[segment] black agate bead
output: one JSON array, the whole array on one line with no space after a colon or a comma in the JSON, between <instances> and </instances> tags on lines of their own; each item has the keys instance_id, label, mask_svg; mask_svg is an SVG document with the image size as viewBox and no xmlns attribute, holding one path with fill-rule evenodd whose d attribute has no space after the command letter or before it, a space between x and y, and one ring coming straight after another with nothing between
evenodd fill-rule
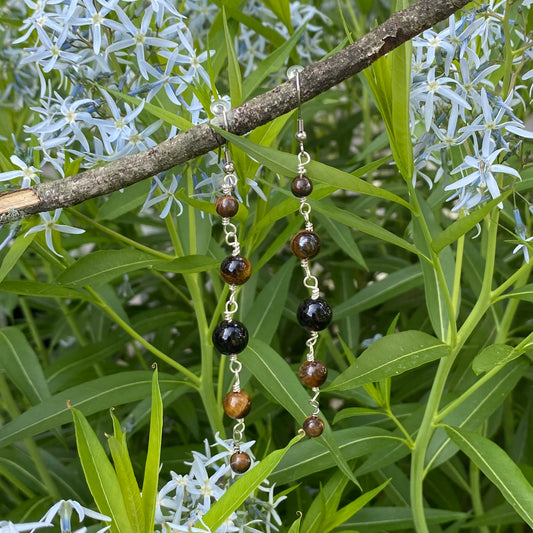
<instances>
[{"instance_id":1,"label":"black agate bead","mask_svg":"<svg viewBox=\"0 0 533 533\"><path fill-rule=\"evenodd\" d=\"M241 322L234 320L223 320L215 328L212 335L212 342L219 352L226 355L238 354L244 350L248 343L248 332L246 327Z\"/></svg>"},{"instance_id":2,"label":"black agate bead","mask_svg":"<svg viewBox=\"0 0 533 533\"><path fill-rule=\"evenodd\" d=\"M314 298L307 298L306 300L302 301L297 310L297 317L301 326L310 331L320 331L326 328L332 320L332 310L326 300L322 298L312 299Z\"/></svg>"}]
</instances>

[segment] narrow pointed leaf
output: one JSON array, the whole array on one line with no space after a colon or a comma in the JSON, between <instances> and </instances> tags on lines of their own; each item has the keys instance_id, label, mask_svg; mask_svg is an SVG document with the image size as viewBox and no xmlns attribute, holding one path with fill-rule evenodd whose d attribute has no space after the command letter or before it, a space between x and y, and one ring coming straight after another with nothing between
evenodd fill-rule
<instances>
[{"instance_id":1,"label":"narrow pointed leaf","mask_svg":"<svg viewBox=\"0 0 533 533\"><path fill-rule=\"evenodd\" d=\"M220 262L211 257L198 254L194 254L178 258L171 261L157 261L153 263L152 268L159 271L183 274L195 273L208 271L212 269L218 269L220 265Z\"/></svg>"},{"instance_id":2,"label":"narrow pointed leaf","mask_svg":"<svg viewBox=\"0 0 533 533\"><path fill-rule=\"evenodd\" d=\"M296 435L285 448L277 450L271 453L263 459L251 470L235 481L223 495L211 508L203 518L203 523L212 531L218 529L224 522L256 489L270 474L286 453L295 443L302 439L302 435Z\"/></svg>"},{"instance_id":3,"label":"narrow pointed leaf","mask_svg":"<svg viewBox=\"0 0 533 533\"><path fill-rule=\"evenodd\" d=\"M81 258L71 266L65 270L58 276L56 281L61 284L73 286L94 285L102 285L121 275L135 271L143 268L147 268L157 262L161 262L161 260L149 254L133 249L123 249L121 250L101 250L93 252Z\"/></svg>"},{"instance_id":4,"label":"narrow pointed leaf","mask_svg":"<svg viewBox=\"0 0 533 533\"><path fill-rule=\"evenodd\" d=\"M373 342L357 359L355 363L337 377L327 389L332 390L348 390L361 385L397 375L432 361L448 355L450 351L450 347L434 337L422 332L413 330L385 336Z\"/></svg>"},{"instance_id":5,"label":"narrow pointed leaf","mask_svg":"<svg viewBox=\"0 0 533 533\"><path fill-rule=\"evenodd\" d=\"M234 107L239 106L242 102L242 77L240 69L240 65L234 47L234 39L230 32L225 9L223 9L223 22L227 53L228 61L228 74L231 100Z\"/></svg>"},{"instance_id":6,"label":"narrow pointed leaf","mask_svg":"<svg viewBox=\"0 0 533 533\"><path fill-rule=\"evenodd\" d=\"M59 286L55 283L49 283L21 280L5 280L0 285L0 291L3 291L20 295L27 296L51 298L71 299L78 300L92 300L89 296L81 291L72 288Z\"/></svg>"},{"instance_id":7,"label":"narrow pointed leaf","mask_svg":"<svg viewBox=\"0 0 533 533\"><path fill-rule=\"evenodd\" d=\"M300 525L302 516L301 515L295 520L291 526L288 531L288 533L300 533Z\"/></svg>"},{"instance_id":8,"label":"narrow pointed leaf","mask_svg":"<svg viewBox=\"0 0 533 533\"><path fill-rule=\"evenodd\" d=\"M119 482L114 470L98 438L79 409L71 408L72 415L74 422L78 452L88 486L100 512L111 518L111 533L129 533L133 531L122 496Z\"/></svg>"},{"instance_id":9,"label":"narrow pointed leaf","mask_svg":"<svg viewBox=\"0 0 533 533\"><path fill-rule=\"evenodd\" d=\"M37 356L21 331L15 327L7 327L0 329L0 372L5 373L18 389L24 394L31 404L36 405L50 397L50 394L43 371Z\"/></svg>"},{"instance_id":10,"label":"narrow pointed leaf","mask_svg":"<svg viewBox=\"0 0 533 533\"><path fill-rule=\"evenodd\" d=\"M247 347L240 357L243 363L254 375L260 384L273 398L277 402L291 414L300 425L310 413L309 401L310 397L284 359L267 344L257 339L251 339ZM322 416L326 426L323 434L314 441L327 448L335 462L350 480L357 484L357 481L341 453L326 419Z\"/></svg>"},{"instance_id":11,"label":"narrow pointed leaf","mask_svg":"<svg viewBox=\"0 0 533 533\"><path fill-rule=\"evenodd\" d=\"M114 432L114 436L108 437L108 445L111 452L115 470L126 510L132 527L132 533L142 533L144 525L144 518L141 500L141 496L139 488L137 484L127 446L125 434L115 416L111 413L113 418Z\"/></svg>"},{"instance_id":12,"label":"narrow pointed leaf","mask_svg":"<svg viewBox=\"0 0 533 533\"><path fill-rule=\"evenodd\" d=\"M155 516L158 487L163 423L163 407L158 378L157 367L154 371L152 379L152 398L148 450L145 465L144 477L142 491L142 503L144 518L144 533L152 533Z\"/></svg>"},{"instance_id":13,"label":"narrow pointed leaf","mask_svg":"<svg viewBox=\"0 0 533 533\"><path fill-rule=\"evenodd\" d=\"M8 250L0 266L0 282L4 281L4 280L9 273L15 266L28 247L33 241L36 235L34 234L25 235L21 234L16 238L14 242Z\"/></svg>"},{"instance_id":14,"label":"narrow pointed leaf","mask_svg":"<svg viewBox=\"0 0 533 533\"><path fill-rule=\"evenodd\" d=\"M24 438L33 436L71 421L71 415L66 404L69 400L88 415L115 406L143 399L149 396L151 389L152 373L147 371L130 371L102 377L71 388L63 391L30 408L15 419L0 428L0 448ZM162 390L171 390L183 383L170 376L159 379Z\"/></svg>"},{"instance_id":15,"label":"narrow pointed leaf","mask_svg":"<svg viewBox=\"0 0 533 533\"><path fill-rule=\"evenodd\" d=\"M500 344L494 344L486 347L475 357L472 363L472 370L478 375L490 370L495 366L503 363L509 361L514 348L508 345Z\"/></svg>"},{"instance_id":16,"label":"narrow pointed leaf","mask_svg":"<svg viewBox=\"0 0 533 533\"><path fill-rule=\"evenodd\" d=\"M522 473L520 469L512 460L498 445L479 434L452 426L446 426L446 432L452 440L470 459L500 491L507 501L530 527L533 528L533 488Z\"/></svg>"}]
</instances>

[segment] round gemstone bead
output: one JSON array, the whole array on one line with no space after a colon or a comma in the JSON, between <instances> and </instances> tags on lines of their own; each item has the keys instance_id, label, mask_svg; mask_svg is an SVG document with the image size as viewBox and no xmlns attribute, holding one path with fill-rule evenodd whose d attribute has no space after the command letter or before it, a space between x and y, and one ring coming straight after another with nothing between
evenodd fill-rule
<instances>
[{"instance_id":1,"label":"round gemstone bead","mask_svg":"<svg viewBox=\"0 0 533 533\"><path fill-rule=\"evenodd\" d=\"M300 325L310 331L320 331L326 328L332 320L332 312L331 308L324 298L312 299L314 298L308 298L299 305L297 312L297 317Z\"/></svg>"},{"instance_id":2,"label":"round gemstone bead","mask_svg":"<svg viewBox=\"0 0 533 533\"><path fill-rule=\"evenodd\" d=\"M310 195L313 189L313 185L310 179L306 176L297 176L292 182L291 186L291 190L293 195L299 198L305 197Z\"/></svg>"},{"instance_id":3,"label":"round gemstone bead","mask_svg":"<svg viewBox=\"0 0 533 533\"><path fill-rule=\"evenodd\" d=\"M228 284L240 285L245 283L250 278L251 272L251 266L249 261L244 257L239 255L235 256L229 256L224 259L221 264L220 271L223 278Z\"/></svg>"},{"instance_id":4,"label":"round gemstone bead","mask_svg":"<svg viewBox=\"0 0 533 533\"><path fill-rule=\"evenodd\" d=\"M230 218L236 215L238 211L239 207L238 200L234 197L230 195L226 195L220 197L216 200L215 207L216 212L222 217L226 218Z\"/></svg>"},{"instance_id":5,"label":"round gemstone bead","mask_svg":"<svg viewBox=\"0 0 533 533\"><path fill-rule=\"evenodd\" d=\"M290 246L294 255L300 259L309 259L315 257L320 250L320 241L318 236L313 231L303 230L295 234L291 239Z\"/></svg>"},{"instance_id":6,"label":"round gemstone bead","mask_svg":"<svg viewBox=\"0 0 533 533\"><path fill-rule=\"evenodd\" d=\"M252 404L251 399L248 393L244 391L233 392L233 391L226 394L223 401L223 407L224 411L230 418L237 419L243 418L249 414Z\"/></svg>"},{"instance_id":7,"label":"round gemstone bead","mask_svg":"<svg viewBox=\"0 0 533 533\"><path fill-rule=\"evenodd\" d=\"M236 452L231 456L230 461L230 466L233 472L240 474L244 473L250 468L251 464L251 458L247 453L243 452Z\"/></svg>"},{"instance_id":8,"label":"round gemstone bead","mask_svg":"<svg viewBox=\"0 0 533 533\"><path fill-rule=\"evenodd\" d=\"M328 373L327 367L320 361L315 360L313 361L307 361L302 364L299 369L299 378L304 385L312 388L321 386L326 381Z\"/></svg>"},{"instance_id":9,"label":"round gemstone bead","mask_svg":"<svg viewBox=\"0 0 533 533\"><path fill-rule=\"evenodd\" d=\"M243 351L248 343L248 332L246 327L241 322L234 320L223 320L215 328L212 335L212 341L217 350L226 355L237 354Z\"/></svg>"},{"instance_id":10,"label":"round gemstone bead","mask_svg":"<svg viewBox=\"0 0 533 533\"><path fill-rule=\"evenodd\" d=\"M324 429L324 422L318 416L312 415L305 419L302 427L306 435L310 437L318 437L323 433Z\"/></svg>"}]
</instances>

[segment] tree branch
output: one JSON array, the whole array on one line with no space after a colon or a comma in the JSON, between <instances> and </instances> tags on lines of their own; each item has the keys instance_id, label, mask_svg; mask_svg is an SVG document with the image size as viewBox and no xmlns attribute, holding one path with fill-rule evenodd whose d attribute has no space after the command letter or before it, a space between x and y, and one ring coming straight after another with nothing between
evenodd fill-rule
<instances>
[{"instance_id":1,"label":"tree branch","mask_svg":"<svg viewBox=\"0 0 533 533\"><path fill-rule=\"evenodd\" d=\"M88 199L111 193L205 154L221 145L225 141L214 132L208 122L196 126L148 150L121 158L106 165L62 179L41 183L31 188L0 194L0 224L16 221L40 212L77 205ZM311 64L300 73L301 85L301 100L305 102L358 73L385 54L464 7L470 0L421 0L412 6L394 14L385 22L349 46L322 61ZM231 111L228 116L229 131L235 134L242 135L296 108L297 96L294 82L288 81L268 92L258 96ZM211 124L223 127L221 117L216 117Z\"/></svg>"}]
</instances>

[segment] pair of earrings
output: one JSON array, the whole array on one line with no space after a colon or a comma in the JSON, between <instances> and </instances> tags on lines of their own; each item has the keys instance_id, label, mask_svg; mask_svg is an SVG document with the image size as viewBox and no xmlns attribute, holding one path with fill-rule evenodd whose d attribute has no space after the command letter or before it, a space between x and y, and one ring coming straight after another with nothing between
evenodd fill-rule
<instances>
[{"instance_id":1,"label":"pair of earrings","mask_svg":"<svg viewBox=\"0 0 533 533\"><path fill-rule=\"evenodd\" d=\"M233 318L238 309L236 297L238 287L246 282L252 273L249 260L241 255L236 226L230 221L238 212L239 203L233 192L238 182L227 144L224 148L224 155L222 195L216 201L215 210L221 216L226 242L233 252L221 262L220 272L229 289L229 295L225 305L224 318L215 328L211 339L217 351L230 357L229 367L234 376L232 391L226 394L223 403L224 412L236 421L233 431L233 444L234 452L230 459L230 467L236 473L245 473L251 465L250 455L240 449L245 428L244 419L251 409L251 400L249 394L241 389L239 376L242 366L237 356L248 344L248 332L245 325ZM332 309L320 295L318 280L311 272L310 261L320 251L320 241L311 221L311 206L307 200L313 189L313 184L306 174L306 166L311 160L303 145L307 137L304 127L301 110L300 66L292 66L287 73L290 80L294 79L298 100L298 110L296 139L299 144L297 175L291 183L292 194L300 200L299 211L304 221L304 228L293 236L290 243L291 251L300 261L304 274L303 284L312 294L300 303L297 312L298 323L311 333L306 342L307 349L306 360L299 368L299 377L302 383L311 388L313 395L310 401L312 412L303 422L302 429L310 437L318 437L324 431L324 423L319 416L319 387L325 382L328 372L326 366L314 357L314 348L318 340L319 332L328 326L332 318ZM214 114L223 116L225 129L228 129L227 113L230 105L220 99L212 104L211 109Z\"/></svg>"}]
</instances>

